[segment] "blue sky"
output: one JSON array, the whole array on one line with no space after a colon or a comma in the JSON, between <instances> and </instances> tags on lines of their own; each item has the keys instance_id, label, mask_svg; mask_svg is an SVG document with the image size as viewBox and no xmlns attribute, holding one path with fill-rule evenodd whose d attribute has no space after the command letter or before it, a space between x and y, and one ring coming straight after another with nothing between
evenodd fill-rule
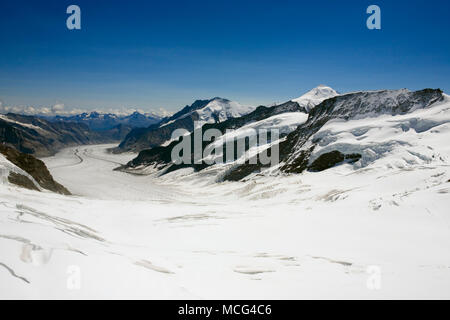
<instances>
[{"instance_id":1,"label":"blue sky","mask_svg":"<svg viewBox=\"0 0 450 320\"><path fill-rule=\"evenodd\" d=\"M123 108L157 109L161 107L174 111L196 99L221 96L247 104L267 104L284 101L297 96L319 84L327 84L341 92L370 89L439 87L450 93L450 1L364 1L328 0L316 1L220 1L154 1L70 0L38 1L2 0L0 4L0 100L5 105L22 105L45 106L62 103L68 108L96 109ZM376 3L381 9L382 30L367 30L366 25L366 7ZM81 7L81 31L71 31L66 28L66 9L72 3Z\"/></svg>"}]
</instances>

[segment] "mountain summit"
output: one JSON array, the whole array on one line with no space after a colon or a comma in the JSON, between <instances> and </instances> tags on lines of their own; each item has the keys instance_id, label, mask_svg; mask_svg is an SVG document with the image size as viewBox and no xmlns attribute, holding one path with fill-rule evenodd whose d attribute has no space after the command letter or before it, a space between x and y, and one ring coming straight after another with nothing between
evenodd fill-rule
<instances>
[{"instance_id":1,"label":"mountain summit","mask_svg":"<svg viewBox=\"0 0 450 320\"><path fill-rule=\"evenodd\" d=\"M296 102L302 107L304 107L308 111L325 100L339 95L339 93L330 87L325 85L319 85L298 98L290 100Z\"/></svg>"},{"instance_id":2,"label":"mountain summit","mask_svg":"<svg viewBox=\"0 0 450 320\"><path fill-rule=\"evenodd\" d=\"M237 118L249 113L256 108L249 106L244 106L235 101L231 101L227 99L216 97L209 102L205 107L196 111L200 117L197 122L197 126L201 126L205 123L211 123L222 122L230 118Z\"/></svg>"}]
</instances>

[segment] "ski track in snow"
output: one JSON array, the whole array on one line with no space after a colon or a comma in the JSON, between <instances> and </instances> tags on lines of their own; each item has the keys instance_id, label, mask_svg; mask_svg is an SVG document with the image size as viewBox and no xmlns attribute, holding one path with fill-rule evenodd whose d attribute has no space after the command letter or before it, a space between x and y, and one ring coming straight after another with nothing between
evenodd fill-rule
<instances>
[{"instance_id":1,"label":"ski track in snow","mask_svg":"<svg viewBox=\"0 0 450 320\"><path fill-rule=\"evenodd\" d=\"M448 214L448 193L449 167L444 164L419 164L412 170L379 168L373 165L356 171L348 166L337 167L320 174L309 173L293 176L257 177L246 182L214 183L207 179L209 173L194 174L187 169L160 177L132 175L111 170L133 158L134 154L112 155L105 151L112 145L99 145L65 149L53 157L43 159L56 180L68 188L75 195L68 197L46 192L35 192L0 184L0 298L236 298L450 298L450 218ZM367 284L371 276L368 271L372 265L380 269L380 289L371 290ZM80 281L79 289L68 286L75 279ZM71 271L74 265L79 271L77 279Z\"/></svg>"}]
</instances>

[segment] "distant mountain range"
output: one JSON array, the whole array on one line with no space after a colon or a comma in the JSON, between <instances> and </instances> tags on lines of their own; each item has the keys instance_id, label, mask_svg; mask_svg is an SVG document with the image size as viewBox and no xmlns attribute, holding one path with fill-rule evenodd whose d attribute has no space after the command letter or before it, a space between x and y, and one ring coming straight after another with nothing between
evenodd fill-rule
<instances>
[{"instance_id":1,"label":"distant mountain range","mask_svg":"<svg viewBox=\"0 0 450 320\"><path fill-rule=\"evenodd\" d=\"M92 112L87 112L75 115L65 116L57 115L53 116L41 117L52 122L58 121L59 122L73 122L86 124L91 129L95 131L100 131L109 130L119 125L123 125L132 128L147 127L151 125L156 124L162 121L164 117L151 113L141 113L136 111L128 115L120 115L112 113L101 113L94 111Z\"/></svg>"}]
</instances>

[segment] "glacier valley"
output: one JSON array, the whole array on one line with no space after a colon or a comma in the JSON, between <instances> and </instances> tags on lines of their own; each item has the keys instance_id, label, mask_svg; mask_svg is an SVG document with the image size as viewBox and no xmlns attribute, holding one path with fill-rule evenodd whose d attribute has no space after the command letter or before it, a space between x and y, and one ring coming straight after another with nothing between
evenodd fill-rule
<instances>
[{"instance_id":1,"label":"glacier valley","mask_svg":"<svg viewBox=\"0 0 450 320\"><path fill-rule=\"evenodd\" d=\"M332 150L362 154L362 158L357 163L343 163L320 172L306 171L300 174L287 174L275 169L253 174L240 181L216 181L220 166L213 166L197 172L192 168L185 168L162 175L151 168L136 168L133 173L113 170L136 157L136 153L113 154L107 151L115 144L89 145L67 148L43 160L55 179L71 191L71 196L23 189L1 180L0 189L0 299L18 298L75 299L83 298L192 299L301 299L327 298L348 299L415 299L450 298L450 216L449 212L450 178L450 98L444 94L444 99L427 108L414 110L409 113L330 121L314 134L311 140L321 139L311 156L311 161ZM290 131L289 112L276 122ZM0 155L3 170L13 170L7 160ZM295 122L305 122L304 117L292 112Z\"/></svg>"}]
</instances>

